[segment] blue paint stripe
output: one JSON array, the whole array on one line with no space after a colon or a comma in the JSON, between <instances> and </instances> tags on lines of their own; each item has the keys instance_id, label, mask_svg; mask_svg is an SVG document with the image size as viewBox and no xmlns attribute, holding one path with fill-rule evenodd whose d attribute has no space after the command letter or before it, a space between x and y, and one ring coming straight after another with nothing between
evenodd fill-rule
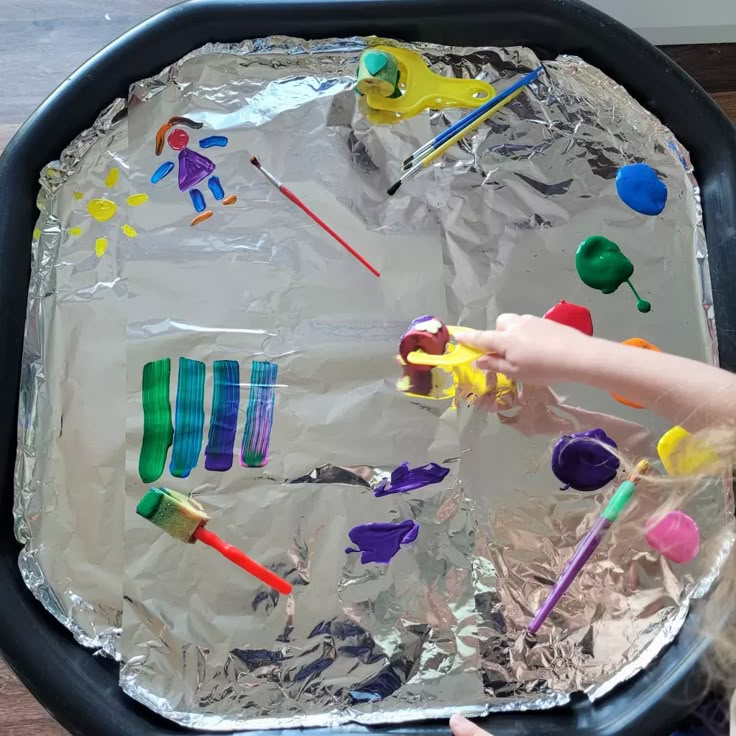
<instances>
[{"instance_id":1,"label":"blue paint stripe","mask_svg":"<svg viewBox=\"0 0 736 736\"><path fill-rule=\"evenodd\" d=\"M212 176L208 181L208 186L216 200L221 201L224 197L224 191L218 176Z\"/></svg>"},{"instance_id":2,"label":"blue paint stripe","mask_svg":"<svg viewBox=\"0 0 736 736\"><path fill-rule=\"evenodd\" d=\"M194 207L197 212L200 213L204 211L206 207L204 196L200 190L196 189L190 189L190 196Z\"/></svg>"},{"instance_id":3,"label":"blue paint stripe","mask_svg":"<svg viewBox=\"0 0 736 736\"><path fill-rule=\"evenodd\" d=\"M204 398L205 364L202 362L180 357L176 404L174 439L169 469L172 476L186 478L197 464L201 449L204 424Z\"/></svg>"},{"instance_id":4,"label":"blue paint stripe","mask_svg":"<svg viewBox=\"0 0 736 736\"><path fill-rule=\"evenodd\" d=\"M210 136L204 138L199 141L199 145L201 148L222 147L227 146L228 142L228 138L224 136Z\"/></svg>"},{"instance_id":5,"label":"blue paint stripe","mask_svg":"<svg viewBox=\"0 0 736 736\"><path fill-rule=\"evenodd\" d=\"M150 179L151 183L156 184L168 175L174 168L175 164L171 161L167 161L160 165L153 174Z\"/></svg>"},{"instance_id":6,"label":"blue paint stripe","mask_svg":"<svg viewBox=\"0 0 736 736\"><path fill-rule=\"evenodd\" d=\"M239 404L240 380L239 365L237 361L224 360L214 362L213 366L214 378L214 387L208 441L205 451L205 468L212 471L224 472L232 467L233 459L233 449L237 428Z\"/></svg>"}]
</instances>

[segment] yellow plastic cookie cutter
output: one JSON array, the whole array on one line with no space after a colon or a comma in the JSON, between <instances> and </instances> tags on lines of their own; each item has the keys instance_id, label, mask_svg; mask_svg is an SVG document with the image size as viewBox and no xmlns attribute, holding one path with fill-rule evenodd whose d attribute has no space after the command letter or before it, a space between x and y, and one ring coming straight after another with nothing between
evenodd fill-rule
<instances>
[{"instance_id":1,"label":"yellow plastic cookie cutter","mask_svg":"<svg viewBox=\"0 0 736 736\"><path fill-rule=\"evenodd\" d=\"M401 95L397 97L382 96L375 93L366 94L365 100L370 111L377 111L381 122L395 122L398 118L412 117L427 109L438 109L450 107L469 108L476 108L495 96L496 92L492 85L481 80L451 78L438 75L430 70L421 56L414 52L400 47L378 45L370 47L364 53L379 51L392 55L397 61L400 74L398 84ZM380 115L381 111L395 115Z\"/></svg>"},{"instance_id":2,"label":"yellow plastic cookie cutter","mask_svg":"<svg viewBox=\"0 0 736 736\"><path fill-rule=\"evenodd\" d=\"M485 352L468 346L455 343L450 343L447 347L445 353L441 355L432 355L420 350L409 353L407 357L408 363L415 365L420 365L438 367L448 367L450 368L474 361L485 354ZM459 333L472 332L468 328L448 325L447 328L451 336L453 336Z\"/></svg>"}]
</instances>

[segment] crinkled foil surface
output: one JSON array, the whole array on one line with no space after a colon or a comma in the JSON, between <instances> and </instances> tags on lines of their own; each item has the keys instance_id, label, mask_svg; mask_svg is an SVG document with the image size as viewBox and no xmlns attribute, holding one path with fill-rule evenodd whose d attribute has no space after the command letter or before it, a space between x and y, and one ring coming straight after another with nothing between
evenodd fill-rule
<instances>
[{"instance_id":1,"label":"crinkled foil surface","mask_svg":"<svg viewBox=\"0 0 736 736\"><path fill-rule=\"evenodd\" d=\"M691 508L706 542L696 562L673 568L645 546L640 525L662 501L661 493L644 487L531 646L523 630L612 488L593 494L562 493L548 466L550 446L561 433L600 426L631 456L654 456L654 443L667 426L646 412L625 407L604 393L574 386L550 390L525 385L521 405L508 414L409 399L395 392L397 340L412 318L429 312L452 323L485 328L503 311L541 314L562 298L591 307L598 335L617 340L641 336L668 351L708 361L716 354L699 192L686 151L667 129L606 76L575 57L558 57L533 86L391 199L385 193L405 156L463 114L457 110L423 114L393 126L371 126L360 113L352 86L364 39L314 41L274 37L233 46L209 45L134 87L42 173L29 300L20 411L15 513L22 574L38 600L84 644L122 659L121 686L135 699L180 724L216 730L404 721L466 713L547 708L566 703L576 690L598 699L652 661L680 630L692 598L706 593L731 542L731 499L716 485ZM246 396L250 361L268 358L279 365L269 465L214 473L198 466L186 480L165 474L158 483L194 495L213 516L209 528L291 580L295 593L279 598L202 545L183 545L134 514L145 488L136 472L142 435L141 372L145 362L171 356L173 397L178 356L208 363L205 409L211 410L211 361L237 359ZM230 145L209 150L223 187L239 201L192 228L193 208L172 177L153 187L155 130L175 114L203 122L190 136L226 135ZM609 297L588 289L576 277L576 244L593 233L616 240L636 266L635 284L654 309L642 316L624 288ZM529 49L453 48L413 45L443 75L484 78L500 88L540 63ZM420 523L419 537L385 566L365 565L344 551L353 525L405 519ZM669 187L669 202L661 217L646 218L625 207L614 191L617 168L640 159L652 165ZM247 161L253 153L383 272L376 280L262 179ZM376 499L371 489L404 459L415 465L435 460L452 469L441 484ZM88 217L88 202L102 196L119 204L114 217L103 224ZM148 193L148 203L128 208L127 196ZM98 258L94 243L104 236L108 250Z\"/></svg>"}]
</instances>

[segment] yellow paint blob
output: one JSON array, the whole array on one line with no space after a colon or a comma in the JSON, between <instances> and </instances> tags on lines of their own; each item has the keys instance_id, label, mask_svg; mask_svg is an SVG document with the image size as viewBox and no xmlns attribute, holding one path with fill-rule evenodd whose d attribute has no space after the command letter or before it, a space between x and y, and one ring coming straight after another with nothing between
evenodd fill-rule
<instances>
[{"instance_id":1,"label":"yellow paint blob","mask_svg":"<svg viewBox=\"0 0 736 736\"><path fill-rule=\"evenodd\" d=\"M149 198L147 194L143 193L139 193L129 196L126 200L127 204L132 207L138 206L147 202Z\"/></svg>"},{"instance_id":2,"label":"yellow paint blob","mask_svg":"<svg viewBox=\"0 0 736 736\"><path fill-rule=\"evenodd\" d=\"M82 192L75 191L73 194L73 197L77 200L79 200L83 199L84 195Z\"/></svg>"},{"instance_id":3,"label":"yellow paint blob","mask_svg":"<svg viewBox=\"0 0 736 736\"><path fill-rule=\"evenodd\" d=\"M101 222L107 221L113 217L117 209L117 205L109 199L93 199L88 202L87 207L88 212L96 221Z\"/></svg>"},{"instance_id":4,"label":"yellow paint blob","mask_svg":"<svg viewBox=\"0 0 736 736\"><path fill-rule=\"evenodd\" d=\"M76 237L82 235L83 231L81 227L77 226L68 229L68 233L72 236Z\"/></svg>"},{"instance_id":5,"label":"yellow paint blob","mask_svg":"<svg viewBox=\"0 0 736 736\"><path fill-rule=\"evenodd\" d=\"M41 232L39 228L35 228L33 232L33 238L34 240L38 240L40 238L41 234Z\"/></svg>"},{"instance_id":6,"label":"yellow paint blob","mask_svg":"<svg viewBox=\"0 0 736 736\"><path fill-rule=\"evenodd\" d=\"M676 425L663 435L658 442L657 451L661 461L667 472L671 476L688 475L713 472L717 471L720 460L717 454L685 429Z\"/></svg>"},{"instance_id":7,"label":"yellow paint blob","mask_svg":"<svg viewBox=\"0 0 736 736\"><path fill-rule=\"evenodd\" d=\"M97 257L101 257L106 251L108 246L108 242L106 238L101 237L96 239L95 244L95 250Z\"/></svg>"},{"instance_id":8,"label":"yellow paint blob","mask_svg":"<svg viewBox=\"0 0 736 736\"><path fill-rule=\"evenodd\" d=\"M106 177L105 182L106 187L112 188L118 183L120 173L118 168L112 167L109 171Z\"/></svg>"},{"instance_id":9,"label":"yellow paint blob","mask_svg":"<svg viewBox=\"0 0 736 736\"><path fill-rule=\"evenodd\" d=\"M133 238L137 237L137 232L131 225L126 224L120 227L122 231L128 238Z\"/></svg>"}]
</instances>

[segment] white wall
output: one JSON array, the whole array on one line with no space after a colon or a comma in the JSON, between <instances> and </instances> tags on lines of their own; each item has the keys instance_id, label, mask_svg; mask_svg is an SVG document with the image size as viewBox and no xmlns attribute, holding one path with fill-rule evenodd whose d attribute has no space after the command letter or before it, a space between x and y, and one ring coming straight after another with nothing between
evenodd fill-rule
<instances>
[{"instance_id":1,"label":"white wall","mask_svg":"<svg viewBox=\"0 0 736 736\"><path fill-rule=\"evenodd\" d=\"M655 44L674 44L736 42L736 0L585 0L590 4L632 28Z\"/></svg>"}]
</instances>

